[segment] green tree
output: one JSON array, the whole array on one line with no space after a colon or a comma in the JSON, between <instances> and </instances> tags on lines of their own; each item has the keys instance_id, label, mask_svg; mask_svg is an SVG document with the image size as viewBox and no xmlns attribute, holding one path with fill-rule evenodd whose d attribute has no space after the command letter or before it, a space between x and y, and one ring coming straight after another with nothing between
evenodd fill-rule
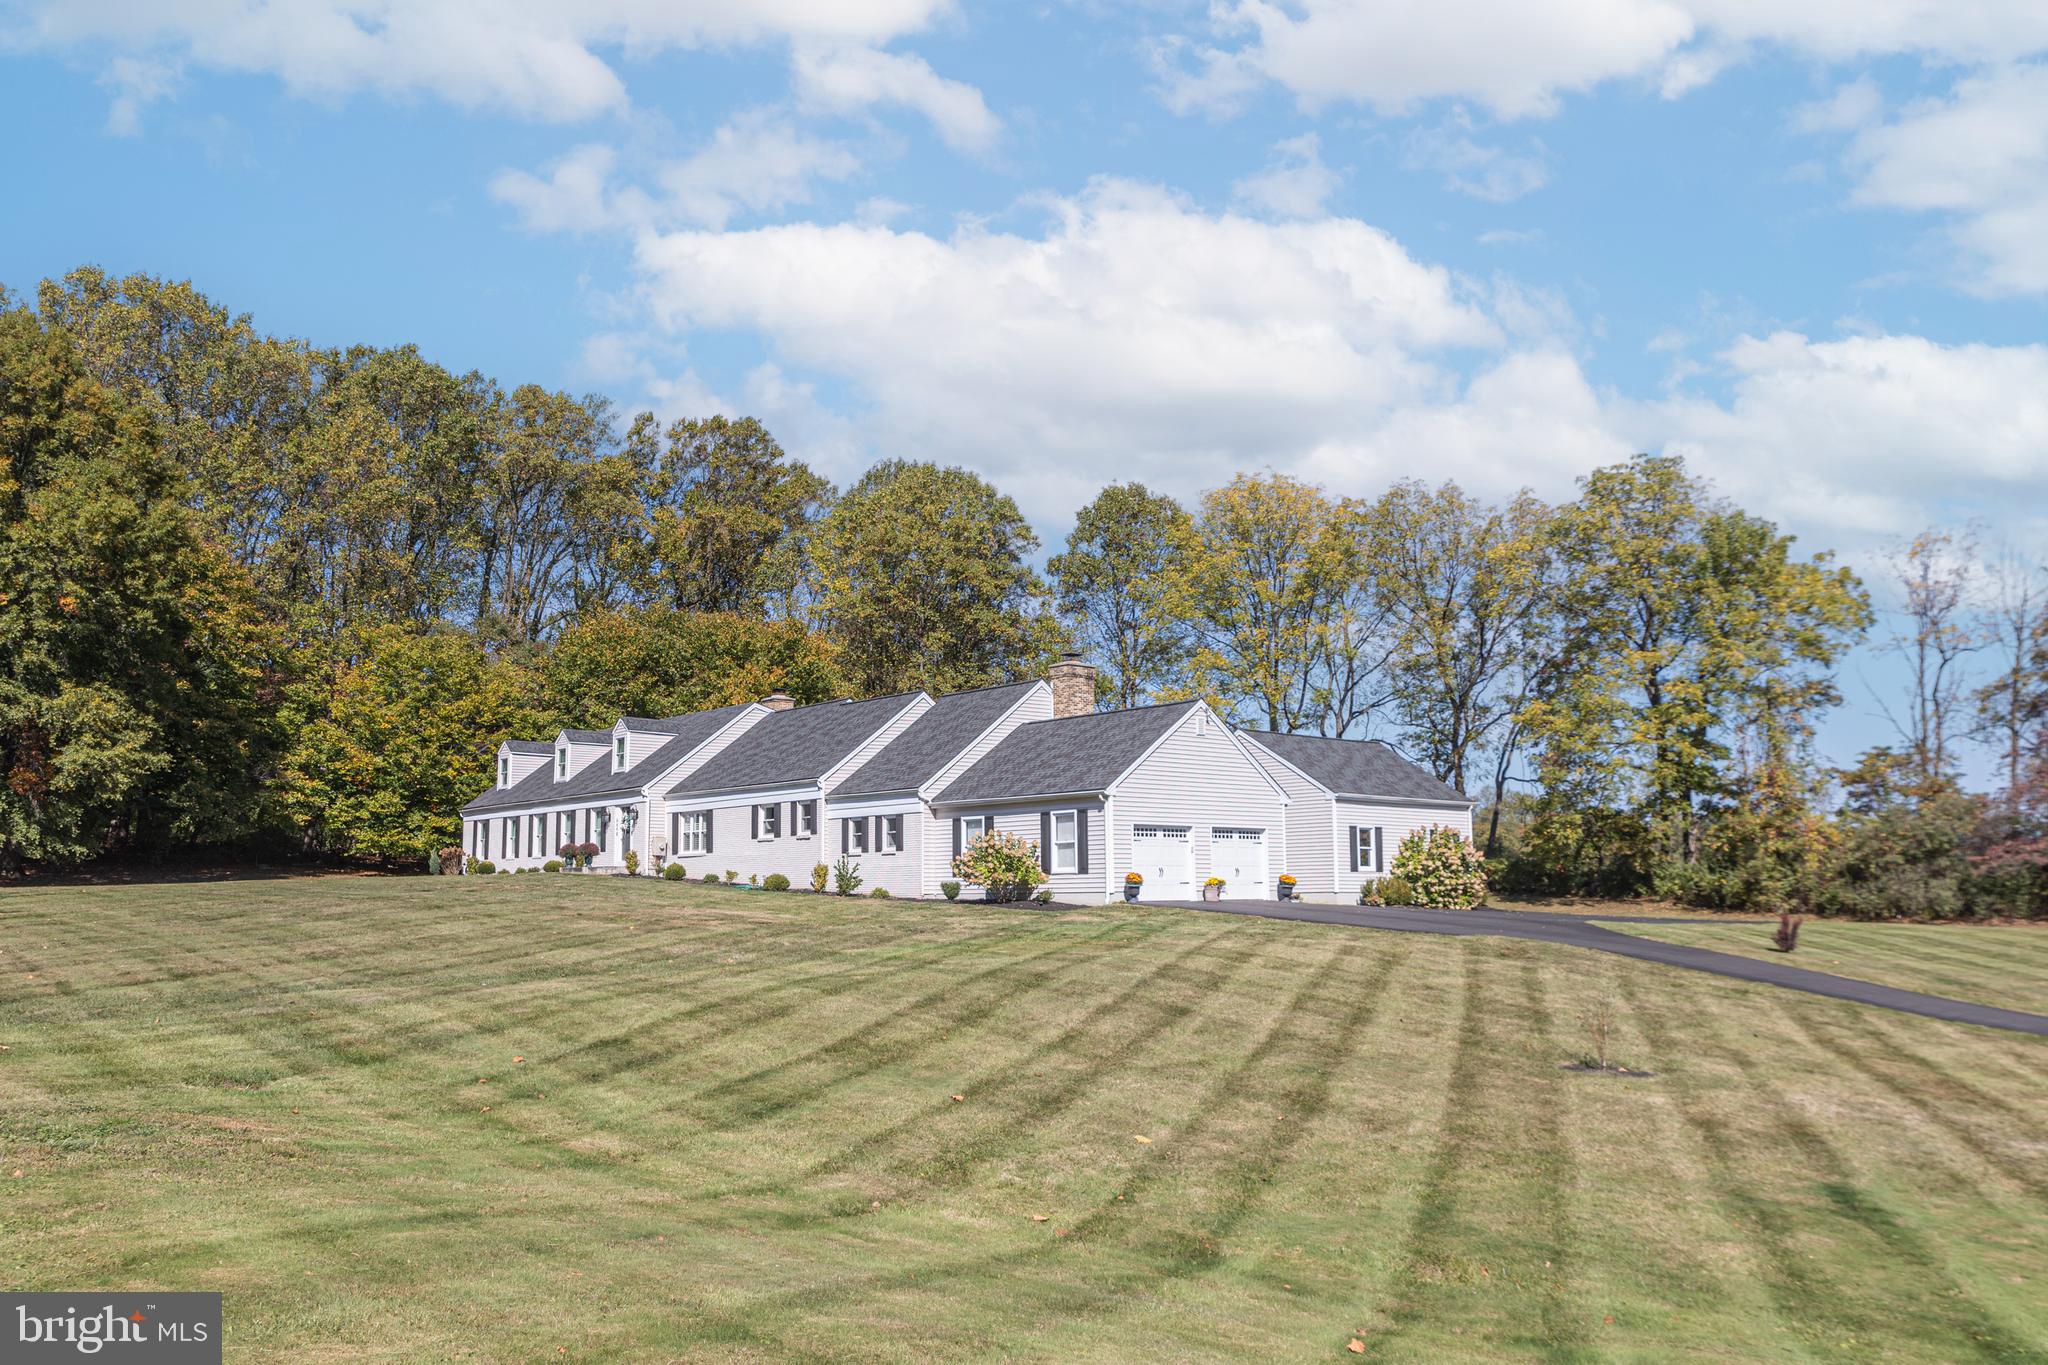
<instances>
[{"instance_id":1,"label":"green tree","mask_svg":"<svg viewBox=\"0 0 2048 1365\"><path fill-rule=\"evenodd\" d=\"M1757 737L1757 762L1776 772L1798 761L1817 715L1840 700L1829 670L1870 623L1868 602L1855 577L1823 554L1800 560L1791 554L1792 537L1714 498L1676 457L1644 457L1596 471L1582 480L1580 498L1559 511L1553 539L1566 576L1559 611L1585 626L1586 640L1571 668L1525 711L1538 751L1547 804L1589 811L1628 811L1645 831L1647 855L1694 860L1702 811L1738 790L1730 743L1744 727Z\"/></svg>"},{"instance_id":2,"label":"green tree","mask_svg":"<svg viewBox=\"0 0 2048 1365\"><path fill-rule=\"evenodd\" d=\"M660 466L652 528L652 548L664 599L680 610L763 614L772 600L789 592L805 540L831 499L831 483L787 455L757 419L716 417L678 421L669 428Z\"/></svg>"},{"instance_id":3,"label":"green tree","mask_svg":"<svg viewBox=\"0 0 2048 1365\"><path fill-rule=\"evenodd\" d=\"M949 692L1034 675L1044 669L1061 645L1062 634L1048 610L1047 590L1027 561L1040 542L1011 499L966 470L891 459L876 465L841 498L814 535L811 554L822 619L841 650L840 669L857 694L874 695L921 688Z\"/></svg>"},{"instance_id":4,"label":"green tree","mask_svg":"<svg viewBox=\"0 0 2048 1365\"><path fill-rule=\"evenodd\" d=\"M1193 520L1175 499L1133 483L1107 485L1078 515L1064 552L1048 561L1060 610L1071 626L1077 641L1090 652L1108 696L1121 708L1137 706L1179 679L1192 644L1188 629L1172 610L1173 581L1192 542Z\"/></svg>"},{"instance_id":5,"label":"green tree","mask_svg":"<svg viewBox=\"0 0 2048 1365\"><path fill-rule=\"evenodd\" d=\"M664 607L593 613L580 618L563 632L541 665L545 696L563 725L607 728L621 715L662 717L758 699L780 689L803 705L826 700L842 691L831 645L791 622L773 622L732 614L678 612Z\"/></svg>"},{"instance_id":6,"label":"green tree","mask_svg":"<svg viewBox=\"0 0 2048 1365\"><path fill-rule=\"evenodd\" d=\"M89 376L69 338L20 308L0 312L0 774L0 868L17 871L25 861L73 861L113 850L230 841L252 833L265 815L259 785L275 755L278 737L271 709L273 643L256 615L246 577L204 539L184 500L183 472L164 453L148 417Z\"/></svg>"},{"instance_id":7,"label":"green tree","mask_svg":"<svg viewBox=\"0 0 2048 1365\"><path fill-rule=\"evenodd\" d=\"M1220 710L1276 731L1321 730L1330 718L1326 655L1331 604L1353 588L1359 563L1337 509L1316 487L1283 475L1238 475L1229 485L1204 495L1193 544L1175 581L1174 606L1188 620L1198 644L1190 663L1191 690L1210 699Z\"/></svg>"},{"instance_id":8,"label":"green tree","mask_svg":"<svg viewBox=\"0 0 2048 1365\"><path fill-rule=\"evenodd\" d=\"M492 784L495 749L506 738L526 738L550 728L534 674L513 662L492 657L467 633L441 628L420 634L391 624L363 631L337 678L327 714L304 726L286 759L282 784L282 802L316 848L358 857L409 862L459 840L459 807Z\"/></svg>"},{"instance_id":9,"label":"green tree","mask_svg":"<svg viewBox=\"0 0 2048 1365\"><path fill-rule=\"evenodd\" d=\"M308 425L321 376L319 358L305 342L262 335L245 315L233 315L184 282L169 282L139 273L118 279L86 266L40 286L37 306L46 325L63 330L72 338L86 372L142 410L157 426L165 453L188 479L184 493L199 511L211 536L244 567L260 575L286 531L293 481L289 473L293 442Z\"/></svg>"},{"instance_id":10,"label":"green tree","mask_svg":"<svg viewBox=\"0 0 2048 1365\"><path fill-rule=\"evenodd\" d=\"M1369 511L1364 539L1370 572L1391 613L1399 643L1393 703L1418 758L1441 780L1465 792L1474 759L1489 744L1512 751L1519 679L1529 677L1542 616L1552 600L1547 507L1524 491L1500 507L1490 507L1448 482L1435 490L1409 481L1395 486ZM1498 809L1505 768L1496 763L1494 799Z\"/></svg>"}]
</instances>

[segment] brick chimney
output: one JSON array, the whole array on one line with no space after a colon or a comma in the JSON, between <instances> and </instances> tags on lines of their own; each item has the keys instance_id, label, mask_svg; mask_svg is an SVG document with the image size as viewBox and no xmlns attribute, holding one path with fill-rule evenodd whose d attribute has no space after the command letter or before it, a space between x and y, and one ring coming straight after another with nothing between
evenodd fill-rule
<instances>
[{"instance_id":1,"label":"brick chimney","mask_svg":"<svg viewBox=\"0 0 2048 1365\"><path fill-rule=\"evenodd\" d=\"M760 699L759 705L772 711L783 711L795 707L794 699L786 693L779 690Z\"/></svg>"},{"instance_id":2,"label":"brick chimney","mask_svg":"<svg viewBox=\"0 0 2048 1365\"><path fill-rule=\"evenodd\" d=\"M1096 668L1083 660L1080 654L1068 651L1048 672L1048 680L1051 685L1054 717L1060 718L1091 713L1096 709Z\"/></svg>"}]
</instances>

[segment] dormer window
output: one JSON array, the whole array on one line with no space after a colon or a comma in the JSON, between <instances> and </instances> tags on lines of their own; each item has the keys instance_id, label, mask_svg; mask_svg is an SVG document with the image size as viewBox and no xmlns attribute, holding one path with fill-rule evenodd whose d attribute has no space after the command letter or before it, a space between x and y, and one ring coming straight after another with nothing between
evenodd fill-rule
<instances>
[{"instance_id":1,"label":"dormer window","mask_svg":"<svg viewBox=\"0 0 2048 1365\"><path fill-rule=\"evenodd\" d=\"M498 761L498 785L502 788L510 785L509 766L509 756L501 754Z\"/></svg>"},{"instance_id":2,"label":"dormer window","mask_svg":"<svg viewBox=\"0 0 2048 1365\"><path fill-rule=\"evenodd\" d=\"M615 736L614 747L614 771L620 770L626 767L627 753L627 737L622 734Z\"/></svg>"},{"instance_id":3,"label":"dormer window","mask_svg":"<svg viewBox=\"0 0 2048 1365\"><path fill-rule=\"evenodd\" d=\"M569 759L569 753L567 747L559 747L556 752L556 781L566 780L568 775Z\"/></svg>"}]
</instances>

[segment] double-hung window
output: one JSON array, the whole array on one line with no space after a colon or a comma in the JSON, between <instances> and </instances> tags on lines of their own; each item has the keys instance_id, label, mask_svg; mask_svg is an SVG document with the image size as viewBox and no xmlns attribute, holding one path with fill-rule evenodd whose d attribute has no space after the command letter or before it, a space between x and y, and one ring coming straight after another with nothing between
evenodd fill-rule
<instances>
[{"instance_id":1,"label":"double-hung window","mask_svg":"<svg viewBox=\"0 0 2048 1365\"><path fill-rule=\"evenodd\" d=\"M754 838L758 840L772 840L780 838L781 808L778 802L754 806Z\"/></svg>"},{"instance_id":2,"label":"double-hung window","mask_svg":"<svg viewBox=\"0 0 2048 1365\"><path fill-rule=\"evenodd\" d=\"M1060 811L1052 815L1052 844L1051 871L1055 873L1071 873L1079 871L1078 813L1074 811Z\"/></svg>"},{"instance_id":3,"label":"double-hung window","mask_svg":"<svg viewBox=\"0 0 2048 1365\"><path fill-rule=\"evenodd\" d=\"M961 818L961 841L964 848L988 831L988 816L970 816Z\"/></svg>"},{"instance_id":4,"label":"double-hung window","mask_svg":"<svg viewBox=\"0 0 2048 1365\"><path fill-rule=\"evenodd\" d=\"M677 818L677 827L675 856L701 855L707 851L709 812L700 812L681 813Z\"/></svg>"},{"instance_id":5,"label":"double-hung window","mask_svg":"<svg viewBox=\"0 0 2048 1365\"><path fill-rule=\"evenodd\" d=\"M615 737L613 758L615 771L624 769L627 765L627 737L622 734Z\"/></svg>"},{"instance_id":6,"label":"double-hung window","mask_svg":"<svg viewBox=\"0 0 2048 1365\"><path fill-rule=\"evenodd\" d=\"M610 824L610 808L601 806L592 813L595 826L595 843L600 852L607 851L607 837Z\"/></svg>"},{"instance_id":7,"label":"double-hung window","mask_svg":"<svg viewBox=\"0 0 2048 1365\"><path fill-rule=\"evenodd\" d=\"M792 802L792 833L794 837L806 839L813 836L815 821L815 802Z\"/></svg>"},{"instance_id":8,"label":"double-hung window","mask_svg":"<svg viewBox=\"0 0 2048 1365\"><path fill-rule=\"evenodd\" d=\"M556 755L556 781L565 780L568 776L568 762L569 756L567 748L558 748Z\"/></svg>"},{"instance_id":9,"label":"double-hung window","mask_svg":"<svg viewBox=\"0 0 2048 1365\"><path fill-rule=\"evenodd\" d=\"M868 820L864 817L846 821L847 851L856 854L864 854L868 852Z\"/></svg>"},{"instance_id":10,"label":"double-hung window","mask_svg":"<svg viewBox=\"0 0 2048 1365\"><path fill-rule=\"evenodd\" d=\"M501 755L498 764L498 784L501 788L510 785L509 772L509 757Z\"/></svg>"},{"instance_id":11,"label":"double-hung window","mask_svg":"<svg viewBox=\"0 0 2048 1365\"><path fill-rule=\"evenodd\" d=\"M879 823L879 853L892 854L902 851L903 818L900 814L882 817Z\"/></svg>"},{"instance_id":12,"label":"double-hung window","mask_svg":"<svg viewBox=\"0 0 2048 1365\"><path fill-rule=\"evenodd\" d=\"M1374 828L1367 826L1359 826L1354 831L1357 840L1356 855L1356 865L1358 869L1369 870L1374 869L1373 842Z\"/></svg>"}]
</instances>

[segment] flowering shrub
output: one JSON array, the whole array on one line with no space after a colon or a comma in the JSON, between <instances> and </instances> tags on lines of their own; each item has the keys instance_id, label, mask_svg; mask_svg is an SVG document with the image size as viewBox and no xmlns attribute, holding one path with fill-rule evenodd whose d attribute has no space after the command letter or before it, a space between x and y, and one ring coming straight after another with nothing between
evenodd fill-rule
<instances>
[{"instance_id":1,"label":"flowering shrub","mask_svg":"<svg viewBox=\"0 0 2048 1365\"><path fill-rule=\"evenodd\" d=\"M439 849L436 854L436 871L442 875L458 875L463 871L465 860L465 850L459 846L451 846Z\"/></svg>"},{"instance_id":2,"label":"flowering shrub","mask_svg":"<svg viewBox=\"0 0 2048 1365\"><path fill-rule=\"evenodd\" d=\"M1038 844L1007 832L991 830L973 838L953 863L953 872L964 881L985 886L989 900L1010 901L1023 899L1048 878L1039 863Z\"/></svg>"},{"instance_id":3,"label":"flowering shrub","mask_svg":"<svg viewBox=\"0 0 2048 1365\"><path fill-rule=\"evenodd\" d=\"M1412 833L1402 840L1393 860L1392 871L1409 885L1415 905L1444 908L1475 908L1484 901L1487 890L1483 858L1471 842L1453 828L1435 827Z\"/></svg>"},{"instance_id":4,"label":"flowering shrub","mask_svg":"<svg viewBox=\"0 0 2048 1365\"><path fill-rule=\"evenodd\" d=\"M598 846L593 842L583 842L575 846L577 857L583 866L588 867L599 852Z\"/></svg>"}]
</instances>

